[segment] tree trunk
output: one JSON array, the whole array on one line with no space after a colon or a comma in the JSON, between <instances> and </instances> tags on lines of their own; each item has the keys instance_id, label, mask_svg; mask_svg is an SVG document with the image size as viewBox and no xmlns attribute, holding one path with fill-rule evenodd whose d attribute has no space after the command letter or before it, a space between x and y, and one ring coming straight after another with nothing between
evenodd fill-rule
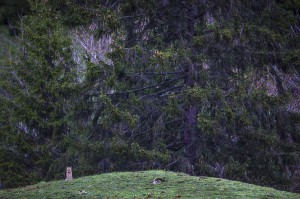
<instances>
[{"instance_id":1,"label":"tree trunk","mask_svg":"<svg viewBox=\"0 0 300 199\"><path fill-rule=\"evenodd\" d=\"M195 164L196 160L196 146L195 139L196 141L197 120L197 109L195 105L195 102L192 101L188 103L189 107L186 108L185 117L184 141L185 146L184 149L184 155L188 162L186 166L188 167L187 171L190 175L194 173L194 169L193 165ZM189 65L187 69L187 75L186 82L185 82L188 87L192 87L196 84L197 80L198 67L195 65L189 60L188 59Z\"/></svg>"},{"instance_id":2,"label":"tree trunk","mask_svg":"<svg viewBox=\"0 0 300 199\"><path fill-rule=\"evenodd\" d=\"M186 126L184 132L184 143L185 145L184 150L185 156L191 165L194 165L196 161L196 154L195 139L197 124L197 111L196 107L191 105L187 110L186 113Z\"/></svg>"}]
</instances>

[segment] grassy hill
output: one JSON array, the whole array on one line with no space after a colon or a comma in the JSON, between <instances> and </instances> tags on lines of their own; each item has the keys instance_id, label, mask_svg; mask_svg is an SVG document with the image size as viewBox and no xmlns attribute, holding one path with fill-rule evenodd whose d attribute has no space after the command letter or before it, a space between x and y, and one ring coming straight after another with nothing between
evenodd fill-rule
<instances>
[{"instance_id":1,"label":"grassy hill","mask_svg":"<svg viewBox=\"0 0 300 199\"><path fill-rule=\"evenodd\" d=\"M0 198L6 199L19 198L79 198L153 198L217 198L221 199L226 198L274 198L300 198L299 194L280 191L274 189L233 181L215 178L190 176L185 174L162 171L142 171L140 172L120 172L84 177L69 181L60 180L62 181L42 182L38 184L20 188L0 191ZM152 181L157 178L161 178L161 184L153 184Z\"/></svg>"}]
</instances>

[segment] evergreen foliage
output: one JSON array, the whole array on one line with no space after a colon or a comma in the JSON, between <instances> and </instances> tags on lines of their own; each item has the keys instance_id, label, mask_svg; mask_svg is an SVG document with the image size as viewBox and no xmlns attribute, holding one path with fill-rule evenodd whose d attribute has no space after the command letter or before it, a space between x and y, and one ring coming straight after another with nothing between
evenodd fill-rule
<instances>
[{"instance_id":1,"label":"evergreen foliage","mask_svg":"<svg viewBox=\"0 0 300 199\"><path fill-rule=\"evenodd\" d=\"M208 175L272 186L288 190L299 191L300 138L299 101L300 94L299 59L299 5L298 1L204 1L171 1L167 0L137 1L52 1L31 1L31 12L21 19L19 27L21 51L12 57L7 67L1 67L1 145L0 156L1 160L0 173L7 175L10 165L18 169L12 173L20 178L19 183L30 183L36 180L62 178L65 165L72 165L77 175L87 175L99 172L154 169L158 168L185 172L196 175ZM4 176L0 181L7 186L19 186Z\"/></svg>"}]
</instances>

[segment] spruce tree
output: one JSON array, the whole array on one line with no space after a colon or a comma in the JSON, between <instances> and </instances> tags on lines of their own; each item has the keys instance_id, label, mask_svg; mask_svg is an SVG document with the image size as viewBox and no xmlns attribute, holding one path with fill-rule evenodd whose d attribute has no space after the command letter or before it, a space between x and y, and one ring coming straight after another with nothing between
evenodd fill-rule
<instances>
[{"instance_id":1,"label":"spruce tree","mask_svg":"<svg viewBox=\"0 0 300 199\"><path fill-rule=\"evenodd\" d=\"M53 11L43 4L32 4L31 13L21 18L18 32L18 36L20 48L19 53L12 55L8 64L2 72L1 89L3 92L1 98L3 109L7 111L8 115L1 114L3 123L1 122L2 131L1 140L2 145L1 152L1 176L6 176L9 174L10 178L6 178L0 179L8 186L17 186L24 183L32 182L43 179L49 179L62 172L67 162L63 162L63 165L57 165L60 159L64 157L65 148L64 139L68 134L70 130L66 117L70 107L69 100L72 96L75 90L76 77L75 62L72 61L72 56L71 41L66 30L59 21L59 13ZM62 170L53 170L53 168Z\"/></svg>"}]
</instances>

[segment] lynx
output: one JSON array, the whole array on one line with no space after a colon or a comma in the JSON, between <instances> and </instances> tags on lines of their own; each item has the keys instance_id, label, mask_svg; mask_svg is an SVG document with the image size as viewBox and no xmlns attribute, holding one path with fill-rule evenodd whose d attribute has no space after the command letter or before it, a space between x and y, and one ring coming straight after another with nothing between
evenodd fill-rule
<instances>
[{"instance_id":1,"label":"lynx","mask_svg":"<svg viewBox=\"0 0 300 199\"><path fill-rule=\"evenodd\" d=\"M66 179L64 180L72 180L73 179L72 174L72 168L71 167L67 167L66 170Z\"/></svg>"}]
</instances>

